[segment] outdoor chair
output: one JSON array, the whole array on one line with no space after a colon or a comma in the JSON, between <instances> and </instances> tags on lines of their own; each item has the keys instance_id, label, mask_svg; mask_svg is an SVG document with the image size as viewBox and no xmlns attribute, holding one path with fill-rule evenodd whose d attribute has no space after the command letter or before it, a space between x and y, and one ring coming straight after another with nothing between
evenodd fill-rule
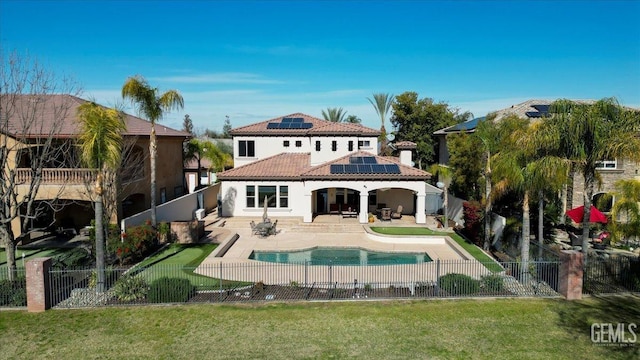
<instances>
[{"instance_id":1,"label":"outdoor chair","mask_svg":"<svg viewBox=\"0 0 640 360\"><path fill-rule=\"evenodd\" d=\"M257 230L255 221L251 221L250 223L251 229L251 235L253 235L257 233Z\"/></svg>"},{"instance_id":2,"label":"outdoor chair","mask_svg":"<svg viewBox=\"0 0 640 360\"><path fill-rule=\"evenodd\" d=\"M277 230L276 225L277 227L278 220L276 219L272 226L270 230L270 232L272 235L276 235L277 234Z\"/></svg>"},{"instance_id":3,"label":"outdoor chair","mask_svg":"<svg viewBox=\"0 0 640 360\"><path fill-rule=\"evenodd\" d=\"M398 219L402 218L402 213L403 207L402 205L398 205L397 211L391 213L391 218L394 219Z\"/></svg>"}]
</instances>

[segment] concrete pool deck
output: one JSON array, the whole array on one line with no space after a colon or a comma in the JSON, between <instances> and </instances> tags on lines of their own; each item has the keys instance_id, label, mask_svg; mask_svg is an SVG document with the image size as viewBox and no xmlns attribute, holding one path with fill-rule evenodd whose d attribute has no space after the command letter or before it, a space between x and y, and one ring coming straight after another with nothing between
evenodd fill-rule
<instances>
[{"instance_id":1,"label":"concrete pool deck","mask_svg":"<svg viewBox=\"0 0 640 360\"><path fill-rule=\"evenodd\" d=\"M402 236L389 236L372 233L368 228L369 224L359 224L356 219L346 219L336 216L324 215L309 223L302 223L301 219L278 218L277 234L266 237L251 234L250 221L260 222L262 218L227 218L219 219L214 223L205 219L208 231L220 238L220 246L199 265L196 272L206 276L219 277L219 271L224 268L223 277L228 280L247 281L262 281L266 283L312 282L352 282L356 279L361 282L373 283L395 281L401 279L412 282L425 281L436 281L437 277L448 272L462 272L477 277L488 272L484 266L478 262L455 242L450 238L441 236L429 237L408 237L402 243ZM409 265L363 266L333 266L329 275L324 267L268 263L248 259L254 250L283 252L310 249L318 246L359 248L383 252L426 252L434 261L429 263ZM447 267L464 265L464 271L448 271L436 268L436 259L443 260ZM417 226L408 219L404 222L386 223L374 223L373 226ZM228 241L232 241L238 237L221 258L216 255ZM432 218L426 227L438 231L437 224Z\"/></svg>"}]
</instances>

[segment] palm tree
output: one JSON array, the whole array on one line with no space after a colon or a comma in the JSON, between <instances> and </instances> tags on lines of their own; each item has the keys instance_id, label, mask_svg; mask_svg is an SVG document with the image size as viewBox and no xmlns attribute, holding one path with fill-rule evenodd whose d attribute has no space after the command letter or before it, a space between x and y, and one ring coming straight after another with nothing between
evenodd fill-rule
<instances>
[{"instance_id":1,"label":"palm tree","mask_svg":"<svg viewBox=\"0 0 640 360\"><path fill-rule=\"evenodd\" d=\"M640 238L640 180L629 179L627 180L619 180L616 184L616 190L614 194L616 200L612 210L612 220L611 227L613 240L627 239L632 238L636 241Z\"/></svg>"},{"instance_id":2,"label":"palm tree","mask_svg":"<svg viewBox=\"0 0 640 360\"><path fill-rule=\"evenodd\" d=\"M439 183L442 183L443 193L443 225L446 229L448 226L448 189L451 183L452 175L452 170L447 166L438 164L434 164L429 168L429 172L438 177Z\"/></svg>"},{"instance_id":3,"label":"palm tree","mask_svg":"<svg viewBox=\"0 0 640 360\"><path fill-rule=\"evenodd\" d=\"M151 208L151 222L154 229L157 223L156 216L156 171L157 149L155 123L161 119L166 111L182 109L184 106L184 101L178 90L169 90L161 94L158 88L152 88L143 77L137 75L127 79L122 89L122 97L130 99L140 115L146 117L151 123L150 146L150 178L151 188L150 192Z\"/></svg>"},{"instance_id":4,"label":"palm tree","mask_svg":"<svg viewBox=\"0 0 640 360\"><path fill-rule=\"evenodd\" d=\"M393 103L393 95L386 93L373 93L373 101L370 97L366 99L373 105L376 112L379 116L381 121L381 129L380 127L381 134L379 138L380 142L380 153L385 155L387 151L387 135L385 125L386 116Z\"/></svg>"},{"instance_id":5,"label":"palm tree","mask_svg":"<svg viewBox=\"0 0 640 360\"><path fill-rule=\"evenodd\" d=\"M209 160L216 171L223 170L226 165L228 165L231 160L230 156L219 149L213 142L204 140L192 139L186 144L186 150L184 156L186 162L195 159L197 162L198 171L201 167L201 160L205 159ZM199 175L197 177L197 188L201 187L201 179Z\"/></svg>"},{"instance_id":6,"label":"palm tree","mask_svg":"<svg viewBox=\"0 0 640 360\"><path fill-rule=\"evenodd\" d=\"M345 122L345 117L347 112L342 109L344 108L327 108L326 111L322 109L322 115L325 120L333 122Z\"/></svg>"},{"instance_id":7,"label":"palm tree","mask_svg":"<svg viewBox=\"0 0 640 360\"><path fill-rule=\"evenodd\" d=\"M344 122L356 124L360 124L362 120L357 116L355 115L348 115L344 121Z\"/></svg>"},{"instance_id":8,"label":"palm tree","mask_svg":"<svg viewBox=\"0 0 640 360\"><path fill-rule=\"evenodd\" d=\"M86 166L97 170L97 174L95 186L95 225L97 288L98 292L104 292L105 276L104 272L105 266L105 257L104 253L105 241L105 232L103 224L103 178L107 172L114 171L120 166L122 147L122 134L126 129L122 112L114 109L108 109L91 102L86 102L78 107L78 117L80 124L80 134L77 140L81 153L81 157Z\"/></svg>"},{"instance_id":9,"label":"palm tree","mask_svg":"<svg viewBox=\"0 0 640 360\"><path fill-rule=\"evenodd\" d=\"M596 169L599 161L621 158L640 161L640 139L637 135L640 124L640 112L620 106L615 98L606 98L592 103L576 102L568 100L559 100L551 104L550 110L551 118L543 120L548 139L547 146L571 161L576 171L580 173L584 180L584 211L582 239L582 249L585 265L587 261L587 252L589 240L590 211L595 185L599 180L599 175Z\"/></svg>"}]
</instances>

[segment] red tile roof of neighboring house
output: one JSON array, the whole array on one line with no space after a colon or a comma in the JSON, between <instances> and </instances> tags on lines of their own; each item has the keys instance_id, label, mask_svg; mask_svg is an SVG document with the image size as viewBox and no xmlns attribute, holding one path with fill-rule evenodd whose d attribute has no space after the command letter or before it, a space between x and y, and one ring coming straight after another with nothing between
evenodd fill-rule
<instances>
[{"instance_id":1,"label":"red tile roof of neighboring house","mask_svg":"<svg viewBox=\"0 0 640 360\"><path fill-rule=\"evenodd\" d=\"M310 153L282 153L277 155L256 161L252 163L225 171L217 174L218 179L223 180L267 179L270 180L300 180L300 175L310 168Z\"/></svg>"},{"instance_id":2,"label":"red tile roof of neighboring house","mask_svg":"<svg viewBox=\"0 0 640 360\"><path fill-rule=\"evenodd\" d=\"M431 178L431 174L422 170L401 164L398 159L375 156L378 164L397 164L400 169L400 174L330 174L330 164L349 164L350 156L364 156L369 157L374 155L367 152L359 151L315 167L310 167L310 153L283 153L217 174L220 180L311 180L315 179L322 180L394 180L403 181L426 180Z\"/></svg>"},{"instance_id":3,"label":"red tile roof of neighboring house","mask_svg":"<svg viewBox=\"0 0 640 360\"><path fill-rule=\"evenodd\" d=\"M234 136L249 136L253 135L266 136L270 136L297 135L301 136L312 135L350 135L373 136L380 136L380 131L359 124L349 123L340 123L324 120L300 113L295 113L288 115L282 116L231 130L230 134ZM312 127L308 129L274 129L268 128L268 123L280 123L283 118L302 118L305 123L311 123Z\"/></svg>"},{"instance_id":4,"label":"red tile roof of neighboring house","mask_svg":"<svg viewBox=\"0 0 640 360\"><path fill-rule=\"evenodd\" d=\"M413 142L409 141L400 141L395 143L395 147L398 149L415 149L417 148L417 144Z\"/></svg>"},{"instance_id":5,"label":"red tile roof of neighboring house","mask_svg":"<svg viewBox=\"0 0 640 360\"><path fill-rule=\"evenodd\" d=\"M9 120L8 135L15 137L37 138L42 137L71 138L77 136L79 132L78 128L77 107L88 101L71 95L16 95L2 94L0 98L2 117L7 116ZM151 131L151 122L125 113L125 121L127 129L123 135L136 136L149 136ZM172 129L156 123L155 127L157 136L190 137L189 133Z\"/></svg>"}]
</instances>

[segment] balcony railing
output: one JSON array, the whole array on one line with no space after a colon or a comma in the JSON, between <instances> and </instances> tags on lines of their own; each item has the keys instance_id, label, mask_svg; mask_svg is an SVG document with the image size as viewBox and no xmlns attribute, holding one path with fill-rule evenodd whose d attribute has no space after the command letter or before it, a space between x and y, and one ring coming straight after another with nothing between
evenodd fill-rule
<instances>
[{"instance_id":1,"label":"balcony railing","mask_svg":"<svg viewBox=\"0 0 640 360\"><path fill-rule=\"evenodd\" d=\"M96 171L91 169L79 169L57 168L48 168L46 169L42 169L42 179L41 184L82 184L94 182ZM19 185L31 182L32 173L32 169L16 169L16 181Z\"/></svg>"}]
</instances>

